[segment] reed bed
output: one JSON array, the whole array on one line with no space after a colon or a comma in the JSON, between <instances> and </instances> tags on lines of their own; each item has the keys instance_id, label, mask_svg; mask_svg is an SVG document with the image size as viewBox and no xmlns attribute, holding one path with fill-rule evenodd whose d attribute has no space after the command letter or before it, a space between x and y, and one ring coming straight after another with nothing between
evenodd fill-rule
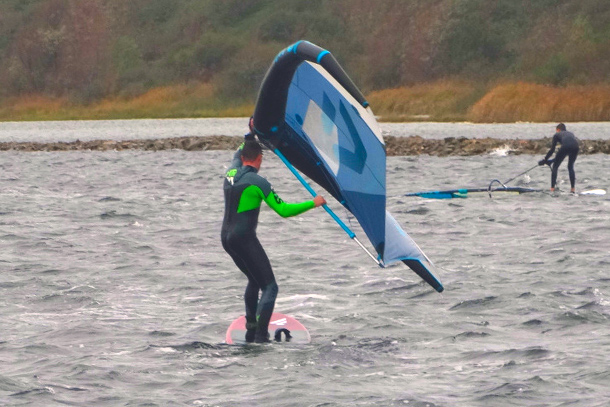
<instances>
[{"instance_id":1,"label":"reed bed","mask_svg":"<svg viewBox=\"0 0 610 407\"><path fill-rule=\"evenodd\" d=\"M469 107L474 103L484 94L484 90L478 88L467 82L453 81L440 81L440 82L420 84L408 87L403 87L372 92L368 96L368 100L375 114L379 116L383 121L464 121Z\"/></svg>"},{"instance_id":2,"label":"reed bed","mask_svg":"<svg viewBox=\"0 0 610 407\"><path fill-rule=\"evenodd\" d=\"M372 92L367 97L375 114L383 121L407 122L412 121L469 121L481 123L504 123L524 121L536 122L610 121L610 85L557 87L521 82L500 84L487 90L483 85L449 80ZM28 95L7 99L0 103L0 121L41 120L114 119L212 117L246 117L251 115L254 109L253 101L239 103L223 100L218 97L213 86L207 83L194 83L155 88L135 97L112 97L90 104L79 104L64 98L54 98L41 95Z\"/></svg>"},{"instance_id":3,"label":"reed bed","mask_svg":"<svg viewBox=\"0 0 610 407\"><path fill-rule=\"evenodd\" d=\"M610 85L553 87L545 85L518 82L498 85L491 90L470 108L467 116L468 120L475 122L496 122L500 123L522 121L536 122L587 121L610 121Z\"/></svg>"},{"instance_id":4,"label":"reed bed","mask_svg":"<svg viewBox=\"0 0 610 407\"><path fill-rule=\"evenodd\" d=\"M242 117L251 115L254 108L253 103L233 103L220 100L216 97L214 88L208 83L195 83L154 88L141 95L132 98L118 97L112 97L90 104L79 104L71 101L67 98L53 98L40 95L27 95L9 99L0 104L0 120L7 121L40 120L73 120L161 118L212 117Z\"/></svg>"}]
</instances>

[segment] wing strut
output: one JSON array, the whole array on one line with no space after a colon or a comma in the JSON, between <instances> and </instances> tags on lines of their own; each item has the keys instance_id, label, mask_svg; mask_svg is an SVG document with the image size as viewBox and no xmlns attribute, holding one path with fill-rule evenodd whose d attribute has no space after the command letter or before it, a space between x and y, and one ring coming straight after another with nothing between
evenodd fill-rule
<instances>
[{"instance_id":1,"label":"wing strut","mask_svg":"<svg viewBox=\"0 0 610 407\"><path fill-rule=\"evenodd\" d=\"M355 234L326 204L322 206L326 211L338 224L348 235L351 239L355 241L375 262L375 263L381 267L384 267L383 263L376 258L357 238ZM274 149L275 153L295 176L301 183L311 194L314 198L318 195L309 184L279 150L280 149Z\"/></svg>"}]
</instances>

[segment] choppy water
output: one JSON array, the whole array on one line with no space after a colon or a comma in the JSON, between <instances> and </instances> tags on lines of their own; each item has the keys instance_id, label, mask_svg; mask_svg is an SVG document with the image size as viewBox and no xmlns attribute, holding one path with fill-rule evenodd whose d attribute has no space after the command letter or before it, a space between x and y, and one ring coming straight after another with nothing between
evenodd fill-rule
<instances>
[{"instance_id":1,"label":"choppy water","mask_svg":"<svg viewBox=\"0 0 610 407\"><path fill-rule=\"evenodd\" d=\"M404 265L379 270L322 210L311 211L297 218L283 219L264 208L258 234L270 257L281 289L276 310L296 316L311 330L312 344L305 346L282 345L235 347L222 344L228 323L242 312L242 295L246 281L221 248L219 237L223 209L221 183L231 152L126 151L118 152L0 153L0 406L476 406L607 406L610 399L610 323L610 198L600 197L549 196L543 193L504 198L439 201L399 197L403 192L450 187L487 185L491 178L507 179L532 166L539 157L526 156L430 157L389 157L388 166L389 209L439 268L446 291L441 295L424 285ZM276 158L267 155L261 172L289 202L308 199L306 192ZM610 156L580 156L577 162L578 189L609 186ZM548 187L548 168L530 171L529 187ZM567 172L560 169L560 187L566 190Z\"/></svg>"}]
</instances>

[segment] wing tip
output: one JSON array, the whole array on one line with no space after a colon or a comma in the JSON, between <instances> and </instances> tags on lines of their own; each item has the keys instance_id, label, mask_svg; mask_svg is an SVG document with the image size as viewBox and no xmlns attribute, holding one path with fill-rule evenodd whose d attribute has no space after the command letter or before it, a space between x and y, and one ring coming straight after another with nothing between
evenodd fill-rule
<instances>
[{"instance_id":1,"label":"wing tip","mask_svg":"<svg viewBox=\"0 0 610 407\"><path fill-rule=\"evenodd\" d=\"M444 286L436 276L423 264L421 260L417 259L406 259L401 260L427 283L438 292L440 293L444 291Z\"/></svg>"}]
</instances>

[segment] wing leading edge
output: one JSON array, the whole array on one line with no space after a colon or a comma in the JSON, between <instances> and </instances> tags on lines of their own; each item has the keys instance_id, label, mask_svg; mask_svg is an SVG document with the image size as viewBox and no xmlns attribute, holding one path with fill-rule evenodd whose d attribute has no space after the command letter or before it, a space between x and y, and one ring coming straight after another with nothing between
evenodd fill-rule
<instances>
[{"instance_id":1,"label":"wing leading edge","mask_svg":"<svg viewBox=\"0 0 610 407\"><path fill-rule=\"evenodd\" d=\"M365 98L329 52L307 41L300 41L280 52L269 69L261 86L254 114L255 130L260 140L292 166L299 170L327 191L354 215L374 247L381 265L402 261L440 293L444 287L433 273L433 265L413 240L409 237L386 209L386 162L385 147L379 127Z\"/></svg>"}]
</instances>

